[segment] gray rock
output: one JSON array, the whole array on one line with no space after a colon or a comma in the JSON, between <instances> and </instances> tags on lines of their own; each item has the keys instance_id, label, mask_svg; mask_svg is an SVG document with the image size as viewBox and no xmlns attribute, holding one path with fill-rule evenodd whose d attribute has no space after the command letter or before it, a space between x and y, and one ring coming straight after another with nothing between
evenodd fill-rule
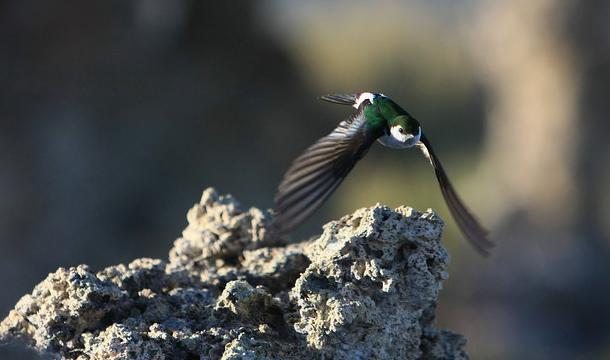
<instances>
[{"instance_id":1,"label":"gray rock","mask_svg":"<svg viewBox=\"0 0 610 360\"><path fill-rule=\"evenodd\" d=\"M300 310L300 320L294 325L297 332L306 335L308 345L337 359L419 359L424 355L421 347L424 330L430 330L433 324L433 316L439 291L448 275L445 270L449 262L449 255L439 242L443 229L443 221L431 210L424 214L407 207L400 207L393 211L386 207L375 206L369 209L361 209L337 222L326 224L324 233L308 247L307 255L313 262L297 281L293 291L293 296ZM456 353L458 349L465 342L461 340L451 347L454 358L465 358L465 353Z\"/></svg>"},{"instance_id":2,"label":"gray rock","mask_svg":"<svg viewBox=\"0 0 610 360\"><path fill-rule=\"evenodd\" d=\"M228 260L236 257L243 251L268 246L278 245L283 242L281 238L269 236L267 229L272 219L272 214L252 207L247 213L231 195L220 196L214 188L209 188L204 191L200 203L195 205L187 214L188 226L183 232L183 236L175 241L174 247L170 252L170 264L175 268L180 269L191 266L197 263L213 266L220 265L214 260L221 259Z\"/></svg>"},{"instance_id":3,"label":"gray rock","mask_svg":"<svg viewBox=\"0 0 610 360\"><path fill-rule=\"evenodd\" d=\"M433 327L437 297L446 278L449 256L440 242L444 224L432 210L422 214L404 206L394 210L379 205L363 209L326 225L321 236L310 241L287 245L268 230L273 218L270 213L253 208L246 211L230 196L219 196L214 189L206 189L200 203L188 212L189 225L170 253L170 263L152 259L137 259L130 264L113 266L94 274L86 265L56 271L21 299L0 325L0 340L12 343L19 339L40 353L66 359L331 359L467 359L464 336Z\"/></svg>"}]
</instances>

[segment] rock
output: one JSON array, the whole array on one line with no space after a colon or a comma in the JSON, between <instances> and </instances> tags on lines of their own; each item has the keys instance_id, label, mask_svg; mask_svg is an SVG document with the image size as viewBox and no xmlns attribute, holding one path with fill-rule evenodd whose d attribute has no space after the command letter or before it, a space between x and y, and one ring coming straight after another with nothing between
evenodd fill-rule
<instances>
[{"instance_id":1,"label":"rock","mask_svg":"<svg viewBox=\"0 0 610 360\"><path fill-rule=\"evenodd\" d=\"M260 286L255 288L245 281L232 281L227 284L223 292L218 298L214 309L218 318L221 313L227 313L244 323L272 325L276 328L280 326L284 325L284 321L280 303L272 297L264 287ZM276 315L274 319L268 315Z\"/></svg>"},{"instance_id":2,"label":"rock","mask_svg":"<svg viewBox=\"0 0 610 360\"><path fill-rule=\"evenodd\" d=\"M209 188L204 191L200 203L195 205L187 214L188 226L183 232L183 236L175 241L174 247L170 252L170 264L174 267L179 269L192 266L198 262L208 265L220 265L215 259L221 259L225 262L235 261L241 251L282 244L282 238L270 236L267 230L272 219L272 214L253 208L246 212L232 196L220 196L215 189Z\"/></svg>"},{"instance_id":3,"label":"rock","mask_svg":"<svg viewBox=\"0 0 610 360\"><path fill-rule=\"evenodd\" d=\"M33 293L23 297L0 325L0 340L14 344L19 339L40 353L67 359L327 359L467 359L464 336L433 327L437 297L446 278L449 256L440 241L444 226L442 220L431 210L423 214L405 206L394 210L379 205L363 209L325 225L323 234L316 239L289 245L269 231L273 217L270 213L253 208L246 211L230 196L219 196L214 189L206 189L200 203L188 212L189 225L170 252L170 263L152 259L137 259L130 264L113 266L96 273L84 265L68 269L61 268L35 287Z\"/></svg>"},{"instance_id":4,"label":"rock","mask_svg":"<svg viewBox=\"0 0 610 360\"><path fill-rule=\"evenodd\" d=\"M377 358L390 359L419 359L423 353L420 348L424 329L433 326L432 319L424 317L425 312L434 312L437 297L444 279L449 278L445 270L449 262L449 255L438 242L443 230L443 223L434 212L419 213L408 207L401 207L393 211L386 207L377 206L370 209L361 209L337 222L326 224L324 234L311 244L307 253L312 263L297 281L292 293L300 311L300 320L295 325L296 331L306 335L308 346L328 352L336 359L354 359L354 354L363 359Z\"/></svg>"},{"instance_id":5,"label":"rock","mask_svg":"<svg viewBox=\"0 0 610 360\"><path fill-rule=\"evenodd\" d=\"M10 335L21 338L41 352L47 351L52 352L75 346L74 342L85 331L96 326L100 319L110 312L122 296L121 290L103 282L93 274L87 266L81 265L75 268L66 269L62 268L51 274L41 283L35 287L33 293L25 296L17 303L16 307L2 323L0 333L3 337Z\"/></svg>"},{"instance_id":6,"label":"rock","mask_svg":"<svg viewBox=\"0 0 610 360\"><path fill-rule=\"evenodd\" d=\"M141 330L129 326L124 324L113 324L98 333L88 333L83 336L84 349L83 353L94 359L157 360L161 360L166 358L166 352L158 342L147 340L153 331L146 333L147 336L143 336Z\"/></svg>"}]
</instances>

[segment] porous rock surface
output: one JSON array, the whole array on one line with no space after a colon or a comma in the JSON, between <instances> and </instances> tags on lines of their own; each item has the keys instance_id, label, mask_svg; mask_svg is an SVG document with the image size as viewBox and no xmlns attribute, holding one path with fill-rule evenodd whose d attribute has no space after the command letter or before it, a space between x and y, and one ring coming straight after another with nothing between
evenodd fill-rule
<instances>
[{"instance_id":1,"label":"porous rock surface","mask_svg":"<svg viewBox=\"0 0 610 360\"><path fill-rule=\"evenodd\" d=\"M302 243L288 244L271 231L272 214L255 208L246 211L231 196L221 196L211 187L205 191L201 202L188 212L189 224L170 252L170 261L138 259L127 265L112 266L96 273L85 265L57 270L21 299L0 325L0 339L5 343L20 341L40 352L61 359L428 359L467 359L465 336L433 328L437 296L447 275L448 254L440 242L444 223L431 209L423 214L405 206L393 210L379 205L363 209L325 225L322 236Z\"/></svg>"}]
</instances>

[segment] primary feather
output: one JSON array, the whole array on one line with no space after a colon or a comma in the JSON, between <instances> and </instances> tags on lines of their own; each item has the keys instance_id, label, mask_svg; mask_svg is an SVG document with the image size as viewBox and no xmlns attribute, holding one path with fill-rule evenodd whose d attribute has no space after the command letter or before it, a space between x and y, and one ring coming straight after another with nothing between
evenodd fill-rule
<instances>
[{"instance_id":1,"label":"primary feather","mask_svg":"<svg viewBox=\"0 0 610 360\"><path fill-rule=\"evenodd\" d=\"M433 167L443 196L451 213L461 230L474 248L481 254L485 256L489 255L489 251L494 245L487 237L488 231L482 227L474 217L467 209L459 197L443 168L430 143L422 132L420 143L419 141L417 145L428 159Z\"/></svg>"},{"instance_id":2,"label":"primary feather","mask_svg":"<svg viewBox=\"0 0 610 360\"><path fill-rule=\"evenodd\" d=\"M288 233L312 215L332 193L347 175L354 166L366 153L375 139L370 140L365 137L365 119L363 114L364 104L355 114L348 119L343 121L328 135L320 139L294 160L279 186L275 201L276 220L275 225L280 233Z\"/></svg>"}]
</instances>

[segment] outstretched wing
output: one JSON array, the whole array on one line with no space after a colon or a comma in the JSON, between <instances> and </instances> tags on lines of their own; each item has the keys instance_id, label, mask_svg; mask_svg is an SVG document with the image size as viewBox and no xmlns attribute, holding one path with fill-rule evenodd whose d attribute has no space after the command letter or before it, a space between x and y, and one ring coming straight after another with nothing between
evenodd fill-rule
<instances>
[{"instance_id":1,"label":"outstretched wing","mask_svg":"<svg viewBox=\"0 0 610 360\"><path fill-rule=\"evenodd\" d=\"M485 256L489 255L489 250L496 245L487 239L487 235L488 231L484 229L467 209L458 196L428 140L422 132L421 138L417 145L428 159L434 168L437 179L439 183L442 194L453 216L461 230L474 248L480 253Z\"/></svg>"},{"instance_id":2,"label":"outstretched wing","mask_svg":"<svg viewBox=\"0 0 610 360\"><path fill-rule=\"evenodd\" d=\"M307 149L297 158L293 162L285 174L278 188L274 203L276 215L275 227L281 233L287 233L297 227L314 213L334 191L358 161L365 155L375 139L367 139L365 132L365 120L363 112L366 103L350 118L341 122L330 134L320 139Z\"/></svg>"}]
</instances>

